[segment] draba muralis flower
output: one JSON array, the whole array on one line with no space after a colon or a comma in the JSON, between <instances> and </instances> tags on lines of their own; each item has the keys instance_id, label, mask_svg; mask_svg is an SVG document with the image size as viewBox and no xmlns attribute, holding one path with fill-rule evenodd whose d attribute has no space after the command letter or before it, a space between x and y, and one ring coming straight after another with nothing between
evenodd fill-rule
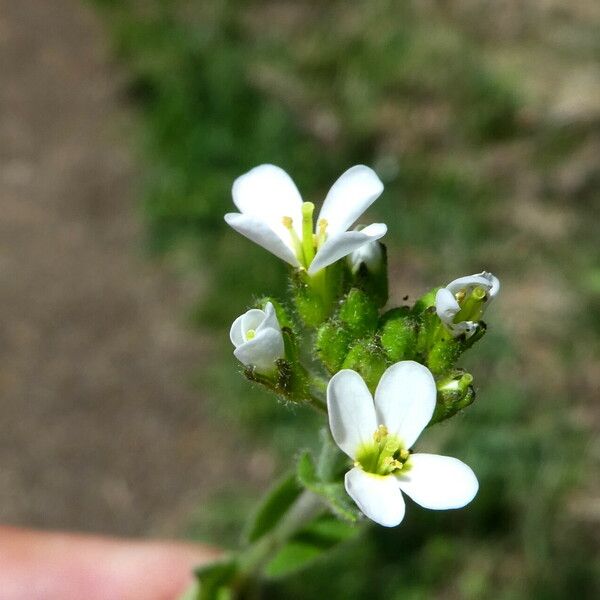
<instances>
[{"instance_id":1,"label":"draba muralis flower","mask_svg":"<svg viewBox=\"0 0 600 600\"><path fill-rule=\"evenodd\" d=\"M225 215L226 222L237 231L296 268L305 268L311 276L369 242L385 236L387 225L380 223L372 224L358 231L347 231L383 191L383 185L373 170L363 165L354 166L341 175L331 188L324 202L315 225L313 223L314 204L303 201L293 181L285 171L275 165L265 164L256 167L234 181L232 192L233 200L240 213L230 213Z\"/></svg>"},{"instance_id":2,"label":"draba muralis flower","mask_svg":"<svg viewBox=\"0 0 600 600\"><path fill-rule=\"evenodd\" d=\"M230 330L230 339L235 347L234 354L236 358L246 366L254 367L258 373L270 374L276 370L276 361L284 357L284 342L279 324L273 304L268 302L263 310L253 308L237 318L233 323Z\"/></svg>"},{"instance_id":3,"label":"draba muralis flower","mask_svg":"<svg viewBox=\"0 0 600 600\"><path fill-rule=\"evenodd\" d=\"M478 489L478 481L469 466L454 458L432 454L412 453L411 448L432 417L436 401L436 384L430 371L424 366L413 361L403 361L390 366L382 376L373 398L361 376L353 370L342 370L332 377L327 388L327 399L330 429L336 443L354 462L354 466L345 476L345 489L364 514L375 522L388 527L397 526L402 520L406 509L402 491L423 507L436 510L461 508L473 499Z\"/></svg>"},{"instance_id":4,"label":"draba muralis flower","mask_svg":"<svg viewBox=\"0 0 600 600\"><path fill-rule=\"evenodd\" d=\"M435 301L436 312L440 319L455 337L464 333L468 338L474 333L476 328L475 324L482 319L485 310L500 290L500 282L493 274L484 271L480 273L455 279L445 287L438 290Z\"/></svg>"}]
</instances>

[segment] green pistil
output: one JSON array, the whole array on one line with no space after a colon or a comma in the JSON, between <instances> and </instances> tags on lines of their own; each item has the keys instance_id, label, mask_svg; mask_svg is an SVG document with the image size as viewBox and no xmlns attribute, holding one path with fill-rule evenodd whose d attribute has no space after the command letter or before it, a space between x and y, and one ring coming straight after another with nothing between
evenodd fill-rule
<instances>
[{"instance_id":1,"label":"green pistil","mask_svg":"<svg viewBox=\"0 0 600 600\"><path fill-rule=\"evenodd\" d=\"M457 301L459 302L460 310L456 315L454 319L455 324L465 321L478 321L482 318L487 298L487 290L481 286L476 286L469 292L462 290L456 294Z\"/></svg>"},{"instance_id":2,"label":"green pistil","mask_svg":"<svg viewBox=\"0 0 600 600\"><path fill-rule=\"evenodd\" d=\"M409 450L405 449L401 441L397 436L390 434L385 426L380 425L373 435L373 442L365 443L358 451L356 455L356 464L362 468L365 472L383 476L407 472L410 468L410 455Z\"/></svg>"},{"instance_id":3,"label":"green pistil","mask_svg":"<svg viewBox=\"0 0 600 600\"><path fill-rule=\"evenodd\" d=\"M313 235L313 218L314 204L310 202L304 202L302 206L302 248L306 267L308 267L312 261L315 253Z\"/></svg>"},{"instance_id":4,"label":"green pistil","mask_svg":"<svg viewBox=\"0 0 600 600\"><path fill-rule=\"evenodd\" d=\"M249 329L246 333L246 340L249 341L253 339L256 335L256 331L253 329Z\"/></svg>"}]
</instances>

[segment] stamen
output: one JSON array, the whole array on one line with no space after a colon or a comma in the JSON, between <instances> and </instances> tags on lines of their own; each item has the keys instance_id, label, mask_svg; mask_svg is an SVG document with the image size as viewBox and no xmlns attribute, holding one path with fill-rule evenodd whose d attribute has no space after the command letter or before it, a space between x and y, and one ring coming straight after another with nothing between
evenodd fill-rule
<instances>
[{"instance_id":1,"label":"stamen","mask_svg":"<svg viewBox=\"0 0 600 600\"><path fill-rule=\"evenodd\" d=\"M485 302L487 298L487 289L482 286L476 286L469 292L465 288L456 294L457 300L460 294L462 294L462 300L459 301L461 305L460 310L456 315L454 319L455 324L465 321L478 321L482 318L485 306Z\"/></svg>"},{"instance_id":2,"label":"stamen","mask_svg":"<svg viewBox=\"0 0 600 600\"><path fill-rule=\"evenodd\" d=\"M326 239L326 230L328 225L328 221L322 217L318 222L318 229L316 237L316 245L318 249L325 241Z\"/></svg>"},{"instance_id":3,"label":"stamen","mask_svg":"<svg viewBox=\"0 0 600 600\"><path fill-rule=\"evenodd\" d=\"M246 340L248 341L253 339L256 335L256 331L253 329L249 329L246 333Z\"/></svg>"},{"instance_id":4,"label":"stamen","mask_svg":"<svg viewBox=\"0 0 600 600\"><path fill-rule=\"evenodd\" d=\"M303 258L304 256L303 252L302 243L293 225L293 219L288 216L282 216L282 222L283 226L289 231L291 239L296 256L302 264L304 262Z\"/></svg>"},{"instance_id":5,"label":"stamen","mask_svg":"<svg viewBox=\"0 0 600 600\"><path fill-rule=\"evenodd\" d=\"M376 443L380 443L384 438L388 436L388 430L386 426L384 425L379 425L378 429L374 432L373 437L373 438Z\"/></svg>"}]
</instances>

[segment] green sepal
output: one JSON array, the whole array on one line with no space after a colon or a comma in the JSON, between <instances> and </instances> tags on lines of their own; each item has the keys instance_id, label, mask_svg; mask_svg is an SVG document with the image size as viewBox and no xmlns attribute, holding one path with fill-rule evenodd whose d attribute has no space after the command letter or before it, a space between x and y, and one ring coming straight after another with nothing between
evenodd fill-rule
<instances>
[{"instance_id":1,"label":"green sepal","mask_svg":"<svg viewBox=\"0 0 600 600\"><path fill-rule=\"evenodd\" d=\"M331 307L326 295L326 274L324 270L318 274L316 281L311 279L305 270L299 269L293 271L290 280L290 287L296 308L298 314L307 327L317 327L327 319L331 311Z\"/></svg>"},{"instance_id":2,"label":"green sepal","mask_svg":"<svg viewBox=\"0 0 600 600\"><path fill-rule=\"evenodd\" d=\"M340 304L338 316L340 321L345 327L353 338L359 339L371 334L375 331L378 320L378 310L377 306L369 296L363 291L353 287Z\"/></svg>"},{"instance_id":3,"label":"green sepal","mask_svg":"<svg viewBox=\"0 0 600 600\"><path fill-rule=\"evenodd\" d=\"M330 373L334 373L340 370L348 352L351 341L351 337L348 331L344 329L341 323L335 319L331 319L322 325L319 329L316 336L315 349L318 356L321 361Z\"/></svg>"},{"instance_id":4,"label":"green sepal","mask_svg":"<svg viewBox=\"0 0 600 600\"><path fill-rule=\"evenodd\" d=\"M342 367L346 369L351 369L359 373L373 393L380 379L388 365L385 354L375 339L372 338L359 341L351 348L344 361Z\"/></svg>"},{"instance_id":5,"label":"green sepal","mask_svg":"<svg viewBox=\"0 0 600 600\"><path fill-rule=\"evenodd\" d=\"M387 248L383 243L378 242L381 253L381 257L380 264L375 268L368 267L366 263L362 262L353 274L353 286L362 290L373 300L377 307L383 307L386 303L389 296L387 266L388 262L387 257Z\"/></svg>"},{"instance_id":6,"label":"green sepal","mask_svg":"<svg viewBox=\"0 0 600 600\"><path fill-rule=\"evenodd\" d=\"M434 375L440 375L444 374L455 365L456 362L465 349L464 336L454 338L449 332L445 332L442 337L435 342L428 352L426 360L426 365Z\"/></svg>"},{"instance_id":7,"label":"green sepal","mask_svg":"<svg viewBox=\"0 0 600 600\"><path fill-rule=\"evenodd\" d=\"M254 307L264 310L267 303L272 303L276 313L277 319L281 328L288 328L293 331L294 327L294 323L288 311L280 301L268 296L259 297L254 303Z\"/></svg>"},{"instance_id":8,"label":"green sepal","mask_svg":"<svg viewBox=\"0 0 600 600\"><path fill-rule=\"evenodd\" d=\"M403 360L409 360L415 358L419 321L407 308L397 308L389 311L382 317L382 323L380 331L381 346L387 355L390 362L397 362Z\"/></svg>"},{"instance_id":9,"label":"green sepal","mask_svg":"<svg viewBox=\"0 0 600 600\"><path fill-rule=\"evenodd\" d=\"M276 361L276 370L274 375L267 375L257 372L253 367L249 366L244 369L244 374L248 380L261 384L284 400L290 401L296 403L301 403L307 400L310 396L310 383L307 372L297 360L291 362L285 359L280 359Z\"/></svg>"},{"instance_id":10,"label":"green sepal","mask_svg":"<svg viewBox=\"0 0 600 600\"><path fill-rule=\"evenodd\" d=\"M320 430L321 448L316 466L317 477L322 481L328 482L337 481L341 481L348 467L348 458L333 441L329 428L324 428Z\"/></svg>"},{"instance_id":11,"label":"green sepal","mask_svg":"<svg viewBox=\"0 0 600 600\"><path fill-rule=\"evenodd\" d=\"M436 287L425 294L416 300L412 310L415 315L419 315L428 309L435 306L435 301L436 295L440 287Z\"/></svg>"},{"instance_id":12,"label":"green sepal","mask_svg":"<svg viewBox=\"0 0 600 600\"><path fill-rule=\"evenodd\" d=\"M235 558L229 558L201 566L195 570L195 575L198 581L199 586L195 600L230 600L234 598L233 588L239 573L238 564Z\"/></svg>"},{"instance_id":13,"label":"green sepal","mask_svg":"<svg viewBox=\"0 0 600 600\"><path fill-rule=\"evenodd\" d=\"M446 376L436 382L437 390L437 398L436 407L429 426L445 420L453 416L459 411L472 404L475 399L475 391L472 384L473 380L473 376L462 369L455 369Z\"/></svg>"},{"instance_id":14,"label":"green sepal","mask_svg":"<svg viewBox=\"0 0 600 600\"><path fill-rule=\"evenodd\" d=\"M436 341L438 335L443 327L441 321L435 311L435 307L431 306L420 313L417 317L419 323L416 348L417 356L426 357L431 348Z\"/></svg>"},{"instance_id":15,"label":"green sepal","mask_svg":"<svg viewBox=\"0 0 600 600\"><path fill-rule=\"evenodd\" d=\"M302 491L302 487L298 483L295 473L291 473L276 483L270 490L262 501L258 509L251 520L249 527L244 537L250 543L254 542L272 530L281 520L288 510L296 500Z\"/></svg>"},{"instance_id":16,"label":"green sepal","mask_svg":"<svg viewBox=\"0 0 600 600\"><path fill-rule=\"evenodd\" d=\"M318 517L297 532L266 566L265 575L271 578L281 578L306 567L311 562L326 552L355 535L358 530L354 527L330 514L326 514Z\"/></svg>"},{"instance_id":17,"label":"green sepal","mask_svg":"<svg viewBox=\"0 0 600 600\"><path fill-rule=\"evenodd\" d=\"M300 457L297 464L297 478L300 485L322 498L324 502L337 517L351 523L356 521L359 515L358 510L351 501L346 492L342 481L325 481L319 477L319 473L310 452L304 452Z\"/></svg>"}]
</instances>

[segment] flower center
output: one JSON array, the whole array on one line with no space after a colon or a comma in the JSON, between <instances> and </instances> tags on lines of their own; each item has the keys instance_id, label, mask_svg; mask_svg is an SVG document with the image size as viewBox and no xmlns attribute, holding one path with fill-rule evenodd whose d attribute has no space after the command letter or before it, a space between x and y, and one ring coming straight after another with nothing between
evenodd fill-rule
<instances>
[{"instance_id":1,"label":"flower center","mask_svg":"<svg viewBox=\"0 0 600 600\"><path fill-rule=\"evenodd\" d=\"M464 288L458 291L454 296L459 304L460 308L454 319L454 323L459 323L465 321L478 321L482 318L486 304L488 300L488 292L486 288L480 285L472 288Z\"/></svg>"},{"instance_id":2,"label":"flower center","mask_svg":"<svg viewBox=\"0 0 600 600\"><path fill-rule=\"evenodd\" d=\"M250 329L246 331L246 333L245 338L246 336L246 341L250 341L251 340L256 336L256 332L255 329Z\"/></svg>"},{"instance_id":3,"label":"flower center","mask_svg":"<svg viewBox=\"0 0 600 600\"><path fill-rule=\"evenodd\" d=\"M385 425L380 425L373 435L373 441L365 443L358 449L355 459L355 465L361 468L366 472L384 476L392 474L406 473L410 468L410 452L406 449L398 436L390 433Z\"/></svg>"},{"instance_id":4,"label":"flower center","mask_svg":"<svg viewBox=\"0 0 600 600\"><path fill-rule=\"evenodd\" d=\"M302 205L302 220L301 237L299 237L294 225L292 217L286 216L282 217L282 223L289 232L293 247L296 255L301 264L306 268L310 265L318 248L323 244L326 238L327 219L319 219L317 233L313 234L313 220L314 204L310 202L304 202Z\"/></svg>"}]
</instances>

